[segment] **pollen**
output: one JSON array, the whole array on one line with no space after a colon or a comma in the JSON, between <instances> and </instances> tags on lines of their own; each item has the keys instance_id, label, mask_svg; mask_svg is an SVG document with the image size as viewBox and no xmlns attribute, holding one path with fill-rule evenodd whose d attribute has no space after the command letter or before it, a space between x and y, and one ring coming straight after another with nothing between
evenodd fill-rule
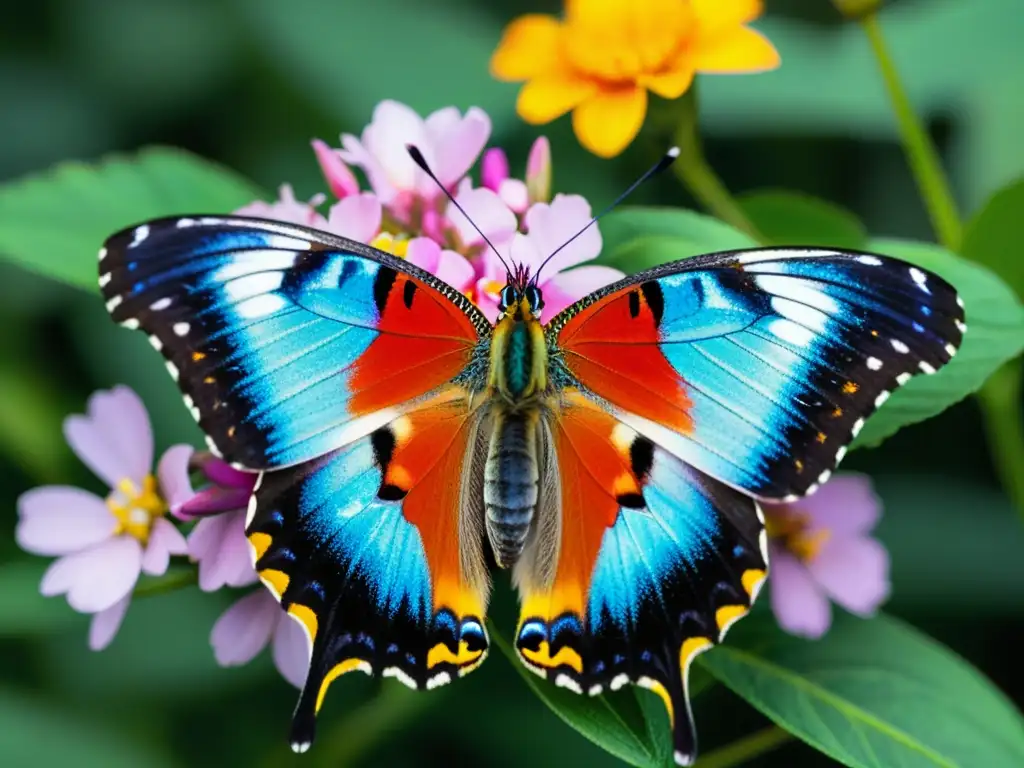
<instances>
[{"instance_id":1,"label":"pollen","mask_svg":"<svg viewBox=\"0 0 1024 768\"><path fill-rule=\"evenodd\" d=\"M144 546L148 543L148 539L155 521L166 514L168 510L167 504L159 494L157 479L150 473L144 478L141 489L133 480L126 478L121 480L106 500L107 505L119 523L114 534L119 535L128 535L136 539Z\"/></svg>"}]
</instances>

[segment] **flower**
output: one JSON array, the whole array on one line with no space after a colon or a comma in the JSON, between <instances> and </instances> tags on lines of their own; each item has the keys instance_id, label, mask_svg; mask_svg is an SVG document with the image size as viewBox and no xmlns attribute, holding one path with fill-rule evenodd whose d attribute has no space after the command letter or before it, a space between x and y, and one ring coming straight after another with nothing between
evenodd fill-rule
<instances>
[{"instance_id":1,"label":"flower","mask_svg":"<svg viewBox=\"0 0 1024 768\"><path fill-rule=\"evenodd\" d=\"M327 221L316 210L316 206L322 203L324 199L324 195L317 195L310 202L304 203L296 200L292 187L287 184L282 184L279 188L279 200L269 203L262 201L255 201L234 211L238 215L268 218L286 222L298 224L318 229L324 229Z\"/></svg>"},{"instance_id":2,"label":"flower","mask_svg":"<svg viewBox=\"0 0 1024 768\"><path fill-rule=\"evenodd\" d=\"M486 144L491 128L490 118L480 108L472 107L462 116L455 107L442 108L423 119L410 107L391 100L379 102L374 110L371 122L358 138L350 134L342 134L341 159L364 170L375 194L401 221L410 221L416 201L435 201L442 193L436 183L414 163L407 151L408 144L419 148L428 165L447 189L452 190L474 164Z\"/></svg>"},{"instance_id":3,"label":"flower","mask_svg":"<svg viewBox=\"0 0 1024 768\"><path fill-rule=\"evenodd\" d=\"M167 570L171 556L186 554L186 540L166 516L170 505L181 503L190 491L186 467L192 448L185 445L172 446L160 459L156 477L150 472L155 452L150 422L143 403L131 389L121 386L95 393L88 399L86 415L69 416L64 423L65 436L74 453L112 489L105 499L77 487L45 486L25 492L18 500L17 542L24 550L46 556L58 556L44 574L39 590L46 596L66 594L69 605L79 612L94 614L89 631L89 645L94 651L106 647L115 636L124 617L140 573L159 576Z\"/></svg>"},{"instance_id":4,"label":"flower","mask_svg":"<svg viewBox=\"0 0 1024 768\"><path fill-rule=\"evenodd\" d=\"M188 554L198 564L200 589L209 592L225 586L234 587L248 586L258 581L245 531L246 508L255 486L257 474L237 470L211 454L203 453L193 458L192 467L205 476L209 484L176 509L176 515L186 519L202 515L188 539ZM238 600L219 617L212 630L210 640L216 659L221 666L237 666L250 662L273 638L273 658L280 672L290 683L301 688L307 672L310 652L309 640L297 622L289 619L275 598L262 587Z\"/></svg>"},{"instance_id":5,"label":"flower","mask_svg":"<svg viewBox=\"0 0 1024 768\"><path fill-rule=\"evenodd\" d=\"M665 99L677 99L688 89L696 73L744 73L765 71L779 66L779 55L768 39L746 25L762 13L762 0L648 0L639 3L626 0L567 0L563 21L548 15L529 14L512 21L491 59L491 74L502 81L525 81L517 101L517 112L527 123L545 124L572 110L574 131L583 146L600 157L612 157L620 153L638 133L647 111L648 90Z\"/></svg>"},{"instance_id":6,"label":"flower","mask_svg":"<svg viewBox=\"0 0 1024 768\"><path fill-rule=\"evenodd\" d=\"M216 660L222 667L245 665L258 655L268 643L272 643L272 652L275 665L283 677L296 688L302 688L308 671L311 651L309 640L301 625L282 610L278 602L266 589L261 588L235 601L218 619L214 625L210 638Z\"/></svg>"},{"instance_id":7,"label":"flower","mask_svg":"<svg viewBox=\"0 0 1024 768\"><path fill-rule=\"evenodd\" d=\"M563 309L589 293L624 276L622 272L608 267L595 265L580 267L575 266L598 256L601 248L601 236L596 225L590 227L564 248L541 270L538 284L544 296L544 306L541 316L542 322L546 322ZM536 274L543 261L591 221L591 207L582 196L558 194L550 203L537 203L530 207L524 218L526 233L516 233L511 244L511 261L527 268L531 274ZM505 270L494 253L485 250L481 255L482 274L477 283L475 299L482 311L493 321L498 317L498 298L505 281Z\"/></svg>"},{"instance_id":8,"label":"flower","mask_svg":"<svg viewBox=\"0 0 1024 768\"><path fill-rule=\"evenodd\" d=\"M851 612L863 616L872 615L889 594L889 557L883 545L869 535L881 513L881 505L867 476L846 473L834 477L811 496L789 504L763 504L769 540L771 605L780 626L790 633L811 638L822 637L831 623L830 599Z\"/></svg>"}]
</instances>

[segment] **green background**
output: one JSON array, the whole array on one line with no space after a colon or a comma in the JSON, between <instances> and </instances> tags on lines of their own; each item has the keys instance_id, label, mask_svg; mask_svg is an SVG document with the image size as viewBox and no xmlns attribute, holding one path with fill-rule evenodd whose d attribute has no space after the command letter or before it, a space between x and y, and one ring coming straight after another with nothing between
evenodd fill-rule
<instances>
[{"instance_id":1,"label":"green background","mask_svg":"<svg viewBox=\"0 0 1024 768\"><path fill-rule=\"evenodd\" d=\"M12 538L17 494L42 482L70 482L101 490L63 444L59 423L97 387L128 382L151 404L159 448L197 435L157 357L144 341L113 327L97 298L0 263L0 649L0 763L15 766L273 766L610 765L622 764L567 727L538 700L500 653L460 684L421 697L370 681L358 676L335 683L323 712L318 747L303 760L288 753L284 740L295 694L276 674L266 654L247 668L219 670L208 645L209 628L234 594L203 595L196 588L136 601L114 645L97 655L85 648L86 622L58 599L44 600L35 591L46 562L18 552ZM506 147L516 170L540 130L522 125L513 113L515 87L491 81L485 67L504 23L521 12L557 8L552 3L395 0L49 0L5 6L0 41L0 180L9 180L65 159L87 160L156 143L183 147L237 169L268 191L288 180L302 199L323 189L308 141L315 136L336 144L339 131L359 132L380 98L398 98L425 112L449 104L483 106L495 121L491 143ZM701 98L708 156L733 191L785 188L827 198L852 210L875 236L932 237L896 136L893 118L866 42L856 27L842 25L828 2L768 0L768 17L759 24L783 54L783 68L766 76L702 79ZM903 430L878 449L853 452L843 468L872 472L887 509L879 534L892 553L894 593L887 610L941 640L975 664L1018 704L1024 699L1024 670L1018 659L1024 623L1024 530L995 481L976 404L968 400L930 421ZM1024 19L1018 0L900 0L882 18L898 67L942 152L964 211L977 209L992 191L1023 173ZM615 161L601 161L579 149L564 119L543 129L553 142L555 190L586 194L596 207L611 201L660 150L640 141ZM768 723L720 685L701 694L695 707L705 752ZM753 764L769 766L833 765L808 747L792 743ZM668 176L641 189L631 203L695 204ZM499 582L492 615L507 636L515 620L514 599ZM89 199L51 199L56 219L66 206L87 219Z\"/></svg>"}]
</instances>

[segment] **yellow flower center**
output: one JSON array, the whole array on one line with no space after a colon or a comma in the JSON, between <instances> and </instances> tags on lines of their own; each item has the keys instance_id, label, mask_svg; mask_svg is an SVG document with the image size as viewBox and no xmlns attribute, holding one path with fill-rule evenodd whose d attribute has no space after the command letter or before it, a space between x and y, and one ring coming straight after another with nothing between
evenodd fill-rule
<instances>
[{"instance_id":1,"label":"yellow flower center","mask_svg":"<svg viewBox=\"0 0 1024 768\"><path fill-rule=\"evenodd\" d=\"M695 15L687 0L645 0L641 2L627 2L623 0L577 0L569 5L565 21L563 41L565 55L573 68L584 74L614 83L627 83L644 74L653 74L665 69L694 31Z\"/></svg>"},{"instance_id":2,"label":"yellow flower center","mask_svg":"<svg viewBox=\"0 0 1024 768\"><path fill-rule=\"evenodd\" d=\"M371 241L370 245L374 247L403 259L406 257L409 245L409 241L401 236L396 236L384 231Z\"/></svg>"},{"instance_id":3,"label":"yellow flower center","mask_svg":"<svg viewBox=\"0 0 1024 768\"><path fill-rule=\"evenodd\" d=\"M122 479L105 501L119 523L114 535L128 534L146 546L153 524L156 519L166 514L168 510L167 504L159 494L157 480L152 474L145 476L141 490L132 479Z\"/></svg>"},{"instance_id":4,"label":"yellow flower center","mask_svg":"<svg viewBox=\"0 0 1024 768\"><path fill-rule=\"evenodd\" d=\"M830 539L830 532L826 529L810 530L810 518L807 514L791 508L769 508L765 510L765 525L768 536L778 542L803 562L809 562L817 556L821 548Z\"/></svg>"}]
</instances>

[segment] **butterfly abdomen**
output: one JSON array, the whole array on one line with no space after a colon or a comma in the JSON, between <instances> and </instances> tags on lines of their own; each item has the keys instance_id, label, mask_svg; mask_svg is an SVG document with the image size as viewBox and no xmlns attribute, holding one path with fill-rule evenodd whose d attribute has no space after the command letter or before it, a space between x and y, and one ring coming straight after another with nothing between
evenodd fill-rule
<instances>
[{"instance_id":1,"label":"butterfly abdomen","mask_svg":"<svg viewBox=\"0 0 1024 768\"><path fill-rule=\"evenodd\" d=\"M522 552L533 519L538 497L539 475L536 456L536 414L532 412L499 413L496 417L484 471L484 497L487 533L498 565L504 568L513 566Z\"/></svg>"}]
</instances>

